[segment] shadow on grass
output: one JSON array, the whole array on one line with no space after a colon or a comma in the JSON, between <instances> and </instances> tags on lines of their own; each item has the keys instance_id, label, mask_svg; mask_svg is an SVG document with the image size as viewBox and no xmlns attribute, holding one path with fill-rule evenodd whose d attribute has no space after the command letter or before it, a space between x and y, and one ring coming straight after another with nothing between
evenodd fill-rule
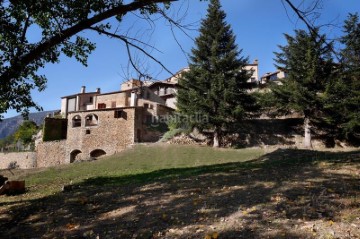
<instances>
[{"instance_id":1,"label":"shadow on grass","mask_svg":"<svg viewBox=\"0 0 360 239\"><path fill-rule=\"evenodd\" d=\"M188 177L206 173L227 172L232 170L247 169L251 170L262 167L270 168L283 167L306 164L311 162L318 163L322 161L332 163L344 163L358 160L360 151L342 152L329 152L308 150L290 149L279 149L269 154L267 154L257 159L239 163L229 163L205 166L185 168L178 168L157 170L152 172L118 177L98 177L90 178L80 185L95 185L99 186L106 185L118 185L150 182L156 180L167 180L182 177Z\"/></svg>"},{"instance_id":2,"label":"shadow on grass","mask_svg":"<svg viewBox=\"0 0 360 239\"><path fill-rule=\"evenodd\" d=\"M231 163L191 168L167 169L142 174L117 177L94 177L73 186L67 191L40 199L23 202L21 206L15 205L9 210L1 212L0 222L1 238L97 238L171 238L203 238L216 232L220 238L313 238L313 232L306 227L308 222L325 221L359 223L360 212L355 210L360 206L359 196L360 190L358 182L360 151L335 153L304 150L285 149L276 151L249 162L241 163ZM321 226L316 232L321 233Z\"/></svg>"}]
</instances>

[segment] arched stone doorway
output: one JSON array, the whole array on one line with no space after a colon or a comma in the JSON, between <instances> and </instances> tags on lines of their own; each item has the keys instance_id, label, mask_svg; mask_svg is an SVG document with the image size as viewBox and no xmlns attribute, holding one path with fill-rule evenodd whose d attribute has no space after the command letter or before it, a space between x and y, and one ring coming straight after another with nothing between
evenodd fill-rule
<instances>
[{"instance_id":1,"label":"arched stone doorway","mask_svg":"<svg viewBox=\"0 0 360 239\"><path fill-rule=\"evenodd\" d=\"M81 151L76 149L77 150L73 150L70 154L70 163L73 163L77 158L78 160L81 153L82 153Z\"/></svg>"},{"instance_id":2,"label":"arched stone doorway","mask_svg":"<svg viewBox=\"0 0 360 239\"><path fill-rule=\"evenodd\" d=\"M104 150L100 149L96 149L90 152L90 156L91 158L95 158L95 159L102 156L106 155L106 152Z\"/></svg>"}]
</instances>

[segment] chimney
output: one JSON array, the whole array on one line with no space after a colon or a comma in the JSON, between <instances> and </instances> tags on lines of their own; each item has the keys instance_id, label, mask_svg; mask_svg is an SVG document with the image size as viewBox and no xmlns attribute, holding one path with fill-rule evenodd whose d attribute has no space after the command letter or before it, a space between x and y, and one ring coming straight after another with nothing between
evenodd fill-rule
<instances>
[{"instance_id":1,"label":"chimney","mask_svg":"<svg viewBox=\"0 0 360 239\"><path fill-rule=\"evenodd\" d=\"M253 63L253 64L257 64L258 66L258 59L255 59Z\"/></svg>"},{"instance_id":2,"label":"chimney","mask_svg":"<svg viewBox=\"0 0 360 239\"><path fill-rule=\"evenodd\" d=\"M86 87L84 86L82 86L81 89L80 93L85 93L85 91Z\"/></svg>"},{"instance_id":3,"label":"chimney","mask_svg":"<svg viewBox=\"0 0 360 239\"><path fill-rule=\"evenodd\" d=\"M100 95L101 91L100 88L96 88L96 93L99 93Z\"/></svg>"}]
</instances>

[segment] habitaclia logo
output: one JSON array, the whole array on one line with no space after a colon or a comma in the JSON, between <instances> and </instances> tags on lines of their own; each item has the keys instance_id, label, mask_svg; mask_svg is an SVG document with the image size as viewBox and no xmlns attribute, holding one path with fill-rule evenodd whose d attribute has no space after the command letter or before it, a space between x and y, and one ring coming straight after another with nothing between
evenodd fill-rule
<instances>
[{"instance_id":1,"label":"habitaclia logo","mask_svg":"<svg viewBox=\"0 0 360 239\"><path fill-rule=\"evenodd\" d=\"M182 115L178 113L174 113L172 114L168 114L160 116L152 116L151 119L151 126L153 127L157 127L160 125L164 124L168 124L171 122L176 122L176 124L181 125L187 125L191 124L196 123L204 124L209 122L209 117L200 113L194 113L196 114L190 116L188 115Z\"/></svg>"}]
</instances>

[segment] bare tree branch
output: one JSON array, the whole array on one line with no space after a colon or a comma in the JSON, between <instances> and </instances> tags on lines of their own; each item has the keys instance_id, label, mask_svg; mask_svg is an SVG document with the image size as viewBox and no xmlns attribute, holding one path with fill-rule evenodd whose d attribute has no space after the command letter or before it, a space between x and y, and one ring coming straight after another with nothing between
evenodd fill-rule
<instances>
[{"instance_id":1,"label":"bare tree branch","mask_svg":"<svg viewBox=\"0 0 360 239\"><path fill-rule=\"evenodd\" d=\"M129 41L129 40L126 36L114 34L103 30L92 27L87 28L101 33L110 37L111 37L122 40L125 44L127 48L128 56L129 54L129 59L131 63L135 70L139 73L141 73L141 72L136 66L132 60L132 58L130 52L130 46L138 50L147 56L151 59L158 64L169 73L172 75L174 74L162 63L153 56L145 50L139 46Z\"/></svg>"},{"instance_id":2,"label":"bare tree branch","mask_svg":"<svg viewBox=\"0 0 360 239\"><path fill-rule=\"evenodd\" d=\"M49 39L39 44L27 53L18 59L8 67L0 77L0 82L9 82L11 79L16 78L21 74L22 67L28 65L34 61L40 58L42 54L48 50L56 46L65 40L84 30L89 28L95 24L100 22L111 17L118 15L124 15L128 13L151 5L155 3L159 3L166 2L163 0L147 0L145 1L135 1L128 4L118 6L93 16L93 17L83 20L76 24L56 34ZM168 2L173 2L178 0L168 0Z\"/></svg>"},{"instance_id":3,"label":"bare tree branch","mask_svg":"<svg viewBox=\"0 0 360 239\"><path fill-rule=\"evenodd\" d=\"M306 26L309 30L312 35L313 35L315 39L319 39L321 38L320 34L316 29L316 27L312 24L310 22L308 18L309 14L319 7L320 3L320 0L315 0L313 7L305 11L300 10L300 8L295 6L292 2L291 0L281 0L282 2L285 1L295 13L298 17ZM332 52L339 62L341 60L334 48L332 44L332 42L324 41L325 45L330 48Z\"/></svg>"}]
</instances>

